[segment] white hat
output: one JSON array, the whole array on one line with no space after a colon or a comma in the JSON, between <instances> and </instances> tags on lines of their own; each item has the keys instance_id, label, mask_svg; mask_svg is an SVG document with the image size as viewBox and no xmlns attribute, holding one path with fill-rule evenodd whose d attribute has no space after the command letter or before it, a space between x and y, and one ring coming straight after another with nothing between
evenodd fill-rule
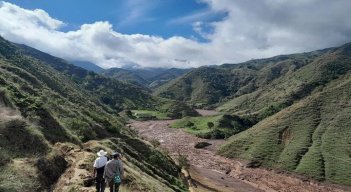
<instances>
[{"instance_id":1,"label":"white hat","mask_svg":"<svg viewBox=\"0 0 351 192\"><path fill-rule=\"evenodd\" d=\"M108 153L103 150L99 150L101 151L97 152L97 155L100 156L104 156Z\"/></svg>"}]
</instances>

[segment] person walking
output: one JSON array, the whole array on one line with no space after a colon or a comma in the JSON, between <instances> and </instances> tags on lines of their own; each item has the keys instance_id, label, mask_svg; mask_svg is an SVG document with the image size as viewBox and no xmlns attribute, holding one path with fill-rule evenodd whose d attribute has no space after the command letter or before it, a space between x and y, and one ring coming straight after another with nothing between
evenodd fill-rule
<instances>
[{"instance_id":1,"label":"person walking","mask_svg":"<svg viewBox=\"0 0 351 192\"><path fill-rule=\"evenodd\" d=\"M119 153L113 153L113 159L107 162L106 167L105 165L104 177L106 181L106 182L109 186L110 190L110 192L118 192L119 190L120 182L115 182L115 177L118 175L121 181L123 178L124 173L123 166Z\"/></svg>"},{"instance_id":2,"label":"person walking","mask_svg":"<svg viewBox=\"0 0 351 192\"><path fill-rule=\"evenodd\" d=\"M105 150L101 150L97 153L98 157L95 161L93 167L94 167L94 171L93 173L96 183L96 191L99 192L104 192L105 190L105 185L106 185L103 175L104 177L104 172L106 163L108 162L108 158L106 156L107 152L103 151Z\"/></svg>"}]
</instances>

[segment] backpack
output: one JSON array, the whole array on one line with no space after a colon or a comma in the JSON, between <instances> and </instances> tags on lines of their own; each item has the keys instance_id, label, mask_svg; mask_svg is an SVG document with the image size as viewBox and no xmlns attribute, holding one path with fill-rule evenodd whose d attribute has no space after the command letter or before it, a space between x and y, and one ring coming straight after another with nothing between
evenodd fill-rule
<instances>
[{"instance_id":1,"label":"backpack","mask_svg":"<svg viewBox=\"0 0 351 192\"><path fill-rule=\"evenodd\" d=\"M114 180L115 185L116 184L120 184L122 182L120 176L119 175L115 175Z\"/></svg>"},{"instance_id":2,"label":"backpack","mask_svg":"<svg viewBox=\"0 0 351 192\"><path fill-rule=\"evenodd\" d=\"M119 184L123 181L122 180L120 176L116 174L114 177L114 182L115 184ZM120 164L119 165L120 167ZM117 167L118 169L118 166Z\"/></svg>"}]
</instances>

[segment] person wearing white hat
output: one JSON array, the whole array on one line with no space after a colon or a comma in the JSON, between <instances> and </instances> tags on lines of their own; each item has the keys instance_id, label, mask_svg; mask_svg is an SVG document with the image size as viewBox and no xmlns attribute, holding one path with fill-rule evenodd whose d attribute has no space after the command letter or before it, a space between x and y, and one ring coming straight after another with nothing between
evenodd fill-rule
<instances>
[{"instance_id":1,"label":"person wearing white hat","mask_svg":"<svg viewBox=\"0 0 351 192\"><path fill-rule=\"evenodd\" d=\"M103 151L105 150L99 150L101 151L97 152L98 158L96 158L96 159L93 166L94 167L94 171L93 174L95 178L96 182L96 188L97 192L104 192L105 190L105 181L103 177L104 173L105 166L108 160L108 159L106 156L107 152Z\"/></svg>"}]
</instances>

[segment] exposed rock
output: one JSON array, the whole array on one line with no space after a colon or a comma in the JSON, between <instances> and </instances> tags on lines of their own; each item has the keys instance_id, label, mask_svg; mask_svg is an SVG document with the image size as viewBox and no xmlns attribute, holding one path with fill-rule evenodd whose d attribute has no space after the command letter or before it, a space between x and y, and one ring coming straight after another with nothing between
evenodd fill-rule
<instances>
[{"instance_id":1,"label":"exposed rock","mask_svg":"<svg viewBox=\"0 0 351 192\"><path fill-rule=\"evenodd\" d=\"M200 148L204 148L208 146L213 145L207 142L199 142L197 143L196 143L194 147L200 149Z\"/></svg>"}]
</instances>

